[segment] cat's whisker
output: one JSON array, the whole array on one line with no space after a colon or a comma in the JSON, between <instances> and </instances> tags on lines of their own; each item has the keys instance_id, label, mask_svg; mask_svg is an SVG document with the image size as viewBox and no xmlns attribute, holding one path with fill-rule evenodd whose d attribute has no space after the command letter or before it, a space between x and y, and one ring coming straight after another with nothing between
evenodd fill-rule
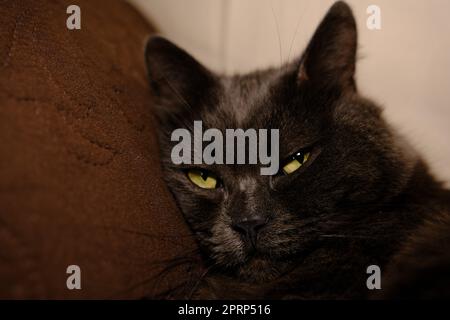
<instances>
[{"instance_id":1,"label":"cat's whisker","mask_svg":"<svg viewBox=\"0 0 450 320\"><path fill-rule=\"evenodd\" d=\"M208 267L200 276L195 283L190 291L189 296L188 294L188 299L191 300L193 296L199 287L201 283L212 269L216 266L215 265L211 265L213 266Z\"/></svg>"},{"instance_id":2,"label":"cat's whisker","mask_svg":"<svg viewBox=\"0 0 450 320\"><path fill-rule=\"evenodd\" d=\"M156 288L158 288L160 283L171 273L169 272L175 272L177 268L180 268L184 266L189 270L195 265L197 265L200 263L200 259L198 258L199 248L188 252L188 255L178 256L173 258L165 259L158 261L154 261L153 263L149 264L150 270L154 270L154 268L160 266L164 266L161 271L150 277L137 282L133 284L127 288L118 292L113 293L109 298L116 298L126 294L135 290L148 284L152 284L152 289L149 290L149 294L146 295L147 298L157 298L163 294L159 293L157 296L155 293ZM169 293L173 292L173 290L177 290L178 287L186 286L190 281L185 281L180 284L174 287L165 290ZM190 272L192 277L193 272Z\"/></svg>"},{"instance_id":3,"label":"cat's whisker","mask_svg":"<svg viewBox=\"0 0 450 320\"><path fill-rule=\"evenodd\" d=\"M333 238L352 239L365 239L369 240L380 239L377 237L365 236L359 235L355 235L337 234L323 234L318 236L325 238Z\"/></svg>"},{"instance_id":4,"label":"cat's whisker","mask_svg":"<svg viewBox=\"0 0 450 320\"><path fill-rule=\"evenodd\" d=\"M158 240L167 241L172 243L176 245L184 245L183 239L190 238L192 238L192 235L188 233L189 234L183 235L157 235L125 228L113 226L115 227L113 227L101 225L97 226L93 225L89 227L92 227L107 230L115 232L120 232L124 233L147 238L154 240ZM176 240L180 240L181 241L176 241Z\"/></svg>"},{"instance_id":5,"label":"cat's whisker","mask_svg":"<svg viewBox=\"0 0 450 320\"><path fill-rule=\"evenodd\" d=\"M302 19L306 11L306 9L302 11L298 19L298 21L296 25L294 33L290 46L287 59L286 66L289 66L290 58L291 54L299 29ZM306 3L309 4L309 3L310 2Z\"/></svg>"},{"instance_id":6,"label":"cat's whisker","mask_svg":"<svg viewBox=\"0 0 450 320\"><path fill-rule=\"evenodd\" d=\"M280 33L278 20L275 13L273 6L273 3L270 1L272 0L268 0L270 5L276 28L277 35L278 39L279 49L280 62L280 66L282 66L283 65L282 50L281 38ZM280 71L281 73L281 68Z\"/></svg>"},{"instance_id":7,"label":"cat's whisker","mask_svg":"<svg viewBox=\"0 0 450 320\"><path fill-rule=\"evenodd\" d=\"M164 74L161 74L161 75L167 84L170 88L175 94L180 101L181 102L186 106L188 107L189 111L191 111L191 113L194 109L182 95L170 82Z\"/></svg>"}]
</instances>

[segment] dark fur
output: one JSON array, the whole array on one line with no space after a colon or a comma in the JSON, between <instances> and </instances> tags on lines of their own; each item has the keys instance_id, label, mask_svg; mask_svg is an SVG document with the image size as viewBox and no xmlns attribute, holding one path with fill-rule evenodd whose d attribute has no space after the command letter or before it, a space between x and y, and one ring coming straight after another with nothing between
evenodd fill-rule
<instances>
[{"instance_id":1,"label":"dark fur","mask_svg":"<svg viewBox=\"0 0 450 320\"><path fill-rule=\"evenodd\" d=\"M449 193L428 172L427 166L411 147L406 144L384 120L379 107L358 95L354 78L357 41L355 22L349 6L339 1L330 10L318 28L305 52L299 59L280 68L264 70L241 76L226 77L213 74L186 53L166 40L156 37L148 42L146 54L150 83L156 99L156 112L160 125L160 142L166 181L178 204L197 237L211 270L197 296L211 298L360 298L368 296L366 267L372 264L380 265L383 274L381 297L432 297L441 294L449 295L450 240ZM177 128L192 128L194 120L203 120L204 130L208 128L280 128L280 160L303 147L313 146L312 157L297 173L286 176L261 176L257 165L216 165L203 167L219 176L224 186L215 190L203 190L193 185L186 177L184 169L190 166L175 166L170 159L170 133ZM231 220L258 214L270 221L258 234L257 252L251 254L250 246L231 226Z\"/></svg>"}]
</instances>

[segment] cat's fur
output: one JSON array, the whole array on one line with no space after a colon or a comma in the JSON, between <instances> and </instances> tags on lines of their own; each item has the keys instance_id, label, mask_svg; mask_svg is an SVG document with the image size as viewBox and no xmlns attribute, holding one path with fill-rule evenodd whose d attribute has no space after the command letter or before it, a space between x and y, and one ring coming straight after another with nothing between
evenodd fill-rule
<instances>
[{"instance_id":1,"label":"cat's fur","mask_svg":"<svg viewBox=\"0 0 450 320\"><path fill-rule=\"evenodd\" d=\"M155 98L155 109L159 124L161 155L165 179L187 221L197 237L207 263L211 269L196 296L208 298L368 298L366 267L375 264L382 269L382 290L376 293L381 297L432 297L450 294L450 193L430 174L424 161L386 122L379 107L358 94L354 78L357 42L356 24L350 9L344 2L338 2L329 10L302 56L285 66L232 77L216 75L204 67L185 52L163 38L154 37L147 43L146 58L150 82ZM192 129L194 120L202 120L204 128L244 128L278 128L280 132L280 160L303 147L313 146L311 160L292 175L260 176L258 165L221 165L199 166L217 174L223 185L215 190L200 189L187 179L184 169L191 167L175 165L171 162L170 153L174 144L170 140L171 132L178 127ZM258 233L257 252L250 253L249 246L231 226L233 219L261 216L270 222Z\"/></svg>"}]
</instances>

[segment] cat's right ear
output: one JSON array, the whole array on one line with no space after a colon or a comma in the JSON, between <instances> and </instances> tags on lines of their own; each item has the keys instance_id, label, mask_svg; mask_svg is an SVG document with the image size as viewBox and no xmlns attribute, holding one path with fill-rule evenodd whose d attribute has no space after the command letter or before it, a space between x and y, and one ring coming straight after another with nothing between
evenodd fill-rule
<instances>
[{"instance_id":1,"label":"cat's right ear","mask_svg":"<svg viewBox=\"0 0 450 320\"><path fill-rule=\"evenodd\" d=\"M329 10L319 25L308 46L301 60L298 73L298 79L300 83L308 81L320 85L337 85L344 89L356 90L354 79L357 45L357 34L356 23L351 8L344 2L338 0Z\"/></svg>"},{"instance_id":2,"label":"cat's right ear","mask_svg":"<svg viewBox=\"0 0 450 320\"><path fill-rule=\"evenodd\" d=\"M216 84L216 80L215 75L204 67L185 51L166 39L159 36L153 36L147 42L145 52L145 57L149 81L152 92L157 101L156 111L159 118L163 119L170 115L179 116L184 112L188 112L193 113L198 106L202 104L208 93Z\"/></svg>"}]
</instances>

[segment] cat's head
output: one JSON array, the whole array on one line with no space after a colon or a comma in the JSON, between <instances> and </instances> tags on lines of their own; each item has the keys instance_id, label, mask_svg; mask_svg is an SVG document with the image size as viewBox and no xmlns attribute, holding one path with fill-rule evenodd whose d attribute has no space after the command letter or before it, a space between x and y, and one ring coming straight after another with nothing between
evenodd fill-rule
<instances>
[{"instance_id":1,"label":"cat's head","mask_svg":"<svg viewBox=\"0 0 450 320\"><path fill-rule=\"evenodd\" d=\"M306 250L320 242L321 237L342 230L364 234L368 226L360 221L371 221L372 210L397 194L405 182L409 167L393 133L383 119L379 108L358 95L354 79L357 42L355 19L346 3L338 2L327 13L301 57L281 67L232 77L218 75L210 71L185 52L163 38L151 38L147 45L146 58L150 82L155 99L155 109L158 120L162 162L166 181L177 203L205 251L215 264L251 280L260 281L272 278L290 266ZM229 128L279 129L280 172L272 176L261 176L258 165L174 165L171 160L171 151L176 142L171 142L171 133L178 128L192 129L194 120L202 120L204 129L216 128L222 131ZM195 183L199 176L207 186Z\"/></svg>"}]
</instances>

